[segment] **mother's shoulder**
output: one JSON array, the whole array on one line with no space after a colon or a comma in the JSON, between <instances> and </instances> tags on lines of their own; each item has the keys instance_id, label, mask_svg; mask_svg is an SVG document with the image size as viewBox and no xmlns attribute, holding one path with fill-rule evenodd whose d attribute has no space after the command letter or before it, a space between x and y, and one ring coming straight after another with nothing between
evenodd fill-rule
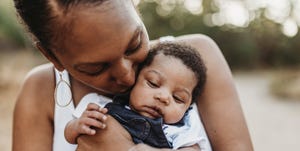
<instances>
[{"instance_id":1,"label":"mother's shoulder","mask_svg":"<svg viewBox=\"0 0 300 151\"><path fill-rule=\"evenodd\" d=\"M196 41L200 42L198 41L205 42L210 42L214 41L208 36L203 34L197 33L199 34L191 34L183 35L176 37L176 40L189 41L196 42Z\"/></svg>"},{"instance_id":2,"label":"mother's shoulder","mask_svg":"<svg viewBox=\"0 0 300 151\"><path fill-rule=\"evenodd\" d=\"M176 41L188 44L197 49L202 53L207 52L219 53L220 51L219 47L217 45L213 39L206 35L202 34L190 34L188 35L184 35L176 37Z\"/></svg>"},{"instance_id":3,"label":"mother's shoulder","mask_svg":"<svg viewBox=\"0 0 300 151\"><path fill-rule=\"evenodd\" d=\"M201 53L207 54L211 54L215 55L216 53L218 54L222 53L221 52L218 46L213 39L206 35L202 34L186 34L188 35L183 35L176 37L175 36L175 41L178 42L186 44L191 46L195 48ZM152 40L150 44L153 45L160 41L158 40Z\"/></svg>"},{"instance_id":4,"label":"mother's shoulder","mask_svg":"<svg viewBox=\"0 0 300 151\"><path fill-rule=\"evenodd\" d=\"M25 92L24 91L28 93L27 95L29 95L32 93L36 94L35 95L31 95L31 97L35 97L33 96L40 97L49 97L49 95L53 95L55 84L54 72L53 68L54 69L52 64L49 63L47 64L40 65L34 68L30 71L28 73L23 84L23 87L21 92Z\"/></svg>"},{"instance_id":5,"label":"mother's shoulder","mask_svg":"<svg viewBox=\"0 0 300 151\"><path fill-rule=\"evenodd\" d=\"M214 41L213 39L205 35L201 34L192 34L188 35L185 35L177 37L176 36L176 41L184 43L190 45L198 50L204 61L208 70L207 71L207 75L209 75L207 79L207 81L213 81L219 82L219 83L223 81L231 81L231 73L227 63L221 51L218 46ZM218 76L223 78L223 79L218 79ZM209 82L207 82L206 86L207 85L209 85ZM224 78L228 78L225 80L223 80ZM212 79L214 80L209 80Z\"/></svg>"},{"instance_id":6,"label":"mother's shoulder","mask_svg":"<svg viewBox=\"0 0 300 151\"><path fill-rule=\"evenodd\" d=\"M50 63L46 63L48 64L44 64L37 66L30 70L26 76L25 81L38 82L40 81L49 82L49 80L53 80L54 78L54 66Z\"/></svg>"},{"instance_id":7,"label":"mother's shoulder","mask_svg":"<svg viewBox=\"0 0 300 151\"><path fill-rule=\"evenodd\" d=\"M46 117L46 116L53 120L53 116L54 98L53 96L54 92L55 82L53 69L53 65L49 64L45 64L36 67L31 70L27 75L17 98L16 106L14 111L25 115L21 115L23 116L32 116L44 118Z\"/></svg>"}]
</instances>

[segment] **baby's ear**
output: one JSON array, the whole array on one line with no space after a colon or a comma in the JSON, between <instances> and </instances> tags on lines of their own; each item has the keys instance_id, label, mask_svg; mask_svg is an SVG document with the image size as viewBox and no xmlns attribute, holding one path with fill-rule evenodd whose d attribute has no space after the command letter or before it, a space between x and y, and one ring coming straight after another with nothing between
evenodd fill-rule
<instances>
[{"instance_id":1,"label":"baby's ear","mask_svg":"<svg viewBox=\"0 0 300 151\"><path fill-rule=\"evenodd\" d=\"M37 49L39 49L40 52L51 62L52 62L57 70L62 71L64 70L64 67L62 65L53 53L53 52L50 51L52 50L48 50L44 49L44 48L41 44L40 42L35 42L35 45Z\"/></svg>"}]
</instances>

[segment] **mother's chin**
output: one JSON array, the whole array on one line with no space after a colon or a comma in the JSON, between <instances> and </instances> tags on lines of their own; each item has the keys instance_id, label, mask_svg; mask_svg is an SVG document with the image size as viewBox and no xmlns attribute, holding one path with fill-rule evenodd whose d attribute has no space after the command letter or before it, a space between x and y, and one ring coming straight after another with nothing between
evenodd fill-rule
<instances>
[{"instance_id":1,"label":"mother's chin","mask_svg":"<svg viewBox=\"0 0 300 151\"><path fill-rule=\"evenodd\" d=\"M129 86L120 85L116 84L112 84L108 86L102 87L93 86L85 83L82 83L91 89L93 89L89 91L93 91L101 95L108 96L113 96L117 94L122 94L127 92L132 88Z\"/></svg>"}]
</instances>

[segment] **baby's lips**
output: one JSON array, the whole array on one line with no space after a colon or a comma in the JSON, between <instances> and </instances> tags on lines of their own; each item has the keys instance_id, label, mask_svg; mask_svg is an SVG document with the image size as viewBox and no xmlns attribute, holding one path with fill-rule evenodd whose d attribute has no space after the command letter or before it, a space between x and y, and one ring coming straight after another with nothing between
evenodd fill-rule
<instances>
[{"instance_id":1,"label":"baby's lips","mask_svg":"<svg viewBox=\"0 0 300 151\"><path fill-rule=\"evenodd\" d=\"M154 108L150 107L149 107L147 112L153 117L155 118L159 118L163 116L158 112L160 111Z\"/></svg>"}]
</instances>

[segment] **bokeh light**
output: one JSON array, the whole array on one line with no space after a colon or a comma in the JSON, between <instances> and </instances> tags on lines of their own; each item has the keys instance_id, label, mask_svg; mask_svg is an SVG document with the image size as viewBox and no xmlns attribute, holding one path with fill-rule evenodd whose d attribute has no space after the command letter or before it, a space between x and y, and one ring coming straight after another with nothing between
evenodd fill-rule
<instances>
[{"instance_id":1,"label":"bokeh light","mask_svg":"<svg viewBox=\"0 0 300 151\"><path fill-rule=\"evenodd\" d=\"M201 14L203 10L202 4L202 0L185 0L184 3L185 8L191 13L195 15Z\"/></svg>"}]
</instances>

